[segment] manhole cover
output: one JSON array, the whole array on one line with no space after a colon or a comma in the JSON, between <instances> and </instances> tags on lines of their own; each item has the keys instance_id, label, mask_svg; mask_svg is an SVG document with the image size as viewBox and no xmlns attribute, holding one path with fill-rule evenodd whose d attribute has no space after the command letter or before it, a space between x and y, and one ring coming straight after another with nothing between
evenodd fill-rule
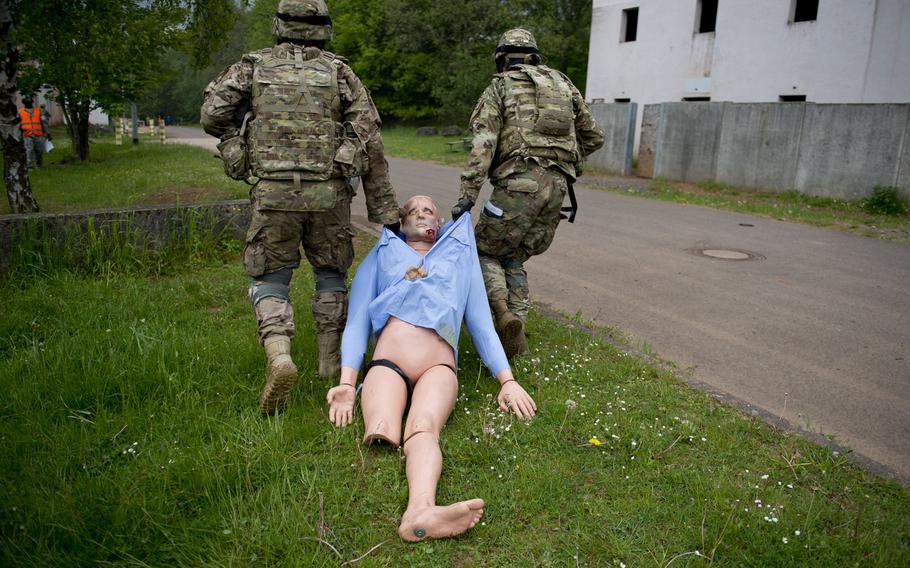
<instances>
[{"instance_id":1,"label":"manhole cover","mask_svg":"<svg viewBox=\"0 0 910 568\"><path fill-rule=\"evenodd\" d=\"M739 249L709 248L688 249L692 254L713 259L738 261L757 260L764 260L764 256L756 253Z\"/></svg>"}]
</instances>

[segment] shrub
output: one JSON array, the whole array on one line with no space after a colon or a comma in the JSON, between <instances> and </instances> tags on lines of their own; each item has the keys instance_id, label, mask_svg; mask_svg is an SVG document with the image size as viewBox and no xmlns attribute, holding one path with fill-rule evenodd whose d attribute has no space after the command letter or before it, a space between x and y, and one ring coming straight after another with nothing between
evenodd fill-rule
<instances>
[{"instance_id":1,"label":"shrub","mask_svg":"<svg viewBox=\"0 0 910 568\"><path fill-rule=\"evenodd\" d=\"M901 215L907 213L908 209L907 200L898 191L897 187L880 186L876 186L873 191L872 195L861 202L861 207L867 212L872 214L887 215Z\"/></svg>"}]
</instances>

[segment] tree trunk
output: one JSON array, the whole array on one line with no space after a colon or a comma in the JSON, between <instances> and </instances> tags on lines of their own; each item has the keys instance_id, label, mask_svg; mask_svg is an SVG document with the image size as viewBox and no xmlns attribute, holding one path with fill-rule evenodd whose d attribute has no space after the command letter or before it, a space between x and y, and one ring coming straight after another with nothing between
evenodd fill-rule
<instances>
[{"instance_id":1,"label":"tree trunk","mask_svg":"<svg viewBox=\"0 0 910 568\"><path fill-rule=\"evenodd\" d=\"M67 131L72 143L73 156L82 161L89 159L89 117L91 110L91 101L87 101L68 93L60 93L59 101L67 121Z\"/></svg>"},{"instance_id":2,"label":"tree trunk","mask_svg":"<svg viewBox=\"0 0 910 568\"><path fill-rule=\"evenodd\" d=\"M0 136L4 159L4 177L10 209L15 213L39 212L38 202L33 197L27 168L25 148L21 131L18 110L14 101L18 90L17 79L18 50L13 39L14 28L7 0L0 0Z\"/></svg>"}]
</instances>

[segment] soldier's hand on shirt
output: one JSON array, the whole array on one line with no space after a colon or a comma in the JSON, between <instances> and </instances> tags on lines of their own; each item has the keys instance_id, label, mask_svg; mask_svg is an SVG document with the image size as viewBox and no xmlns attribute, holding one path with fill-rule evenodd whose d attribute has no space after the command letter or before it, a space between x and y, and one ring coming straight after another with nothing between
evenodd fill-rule
<instances>
[{"instance_id":1,"label":"soldier's hand on shirt","mask_svg":"<svg viewBox=\"0 0 910 568\"><path fill-rule=\"evenodd\" d=\"M351 423L353 418L353 411L356 394L355 388L348 385L339 385L329 390L327 394L327 400L329 407L329 420L337 427L344 427Z\"/></svg>"},{"instance_id":2,"label":"soldier's hand on shirt","mask_svg":"<svg viewBox=\"0 0 910 568\"><path fill-rule=\"evenodd\" d=\"M458 201L451 211L452 219L454 221L458 219L461 215L467 212L470 212L474 204L473 200L469 198L465 197Z\"/></svg>"},{"instance_id":3,"label":"soldier's hand on shirt","mask_svg":"<svg viewBox=\"0 0 910 568\"><path fill-rule=\"evenodd\" d=\"M530 396L525 390L517 381L512 380L507 382L501 387L497 397L500 409L505 412L511 411L519 417L523 419L531 419L535 414L537 409L536 404Z\"/></svg>"}]
</instances>

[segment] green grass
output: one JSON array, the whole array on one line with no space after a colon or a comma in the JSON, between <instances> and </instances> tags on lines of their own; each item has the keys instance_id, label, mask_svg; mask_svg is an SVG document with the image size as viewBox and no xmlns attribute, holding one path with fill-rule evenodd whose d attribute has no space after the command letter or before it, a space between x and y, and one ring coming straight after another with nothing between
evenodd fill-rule
<instances>
[{"instance_id":1,"label":"green grass","mask_svg":"<svg viewBox=\"0 0 910 568\"><path fill-rule=\"evenodd\" d=\"M69 211L102 208L124 207L160 203L186 203L207 200L247 198L249 187L244 183L231 180L225 176L220 161L212 157L212 152L206 149L185 145L161 144L143 137L140 145L134 146L127 137L123 146L116 146L112 136L93 138L89 162L80 162L72 158L70 152L70 143L64 132L55 130L54 141L56 148L45 156L45 166L29 171L33 193L43 212ZM0 214L10 214L8 202L4 198L0 204Z\"/></svg>"},{"instance_id":2,"label":"green grass","mask_svg":"<svg viewBox=\"0 0 910 568\"><path fill-rule=\"evenodd\" d=\"M739 188L716 182L705 182L690 184L655 178L651 183L647 192L612 188L608 185L599 184L594 187L615 192L679 203L684 203L733 211L840 230L876 238L906 242L910 241L910 213L888 215L870 213L865 200L852 201L805 195L796 191L776 192L761 192Z\"/></svg>"},{"instance_id":3,"label":"green grass","mask_svg":"<svg viewBox=\"0 0 910 568\"><path fill-rule=\"evenodd\" d=\"M449 165L463 167L467 161L468 152L459 145L455 145L455 151L449 147L448 142L458 142L461 138L470 136L470 132L458 137L428 136L416 137L416 127L395 126L382 128L382 137L387 156L434 162Z\"/></svg>"},{"instance_id":4,"label":"green grass","mask_svg":"<svg viewBox=\"0 0 910 568\"><path fill-rule=\"evenodd\" d=\"M618 566L704 566L708 555L716 566L906 566L910 561L910 497L905 489L862 471L845 456L768 427L593 337L533 314L530 324L532 357L517 363L515 372L539 403L539 415L527 425L500 413L493 403L496 383L484 373L466 335L462 349L459 400L441 439L445 461L439 492L440 503L482 496L487 502L484 523L458 539L406 546L395 534L408 491L401 451L361 447L362 422L337 430L325 419L326 382L314 378L315 346L308 306L313 277L307 269L298 270L292 289L300 332L292 347L303 377L284 416L262 419L255 409L265 364L246 294L247 281L236 258L224 265L214 260L150 277L111 272L90 279L65 271L0 282L5 314L0 320L0 496L0 566L110 565L153 566L338 566L340 558L314 540L323 494L327 536L345 561L383 543L358 566Z\"/></svg>"}]
</instances>

